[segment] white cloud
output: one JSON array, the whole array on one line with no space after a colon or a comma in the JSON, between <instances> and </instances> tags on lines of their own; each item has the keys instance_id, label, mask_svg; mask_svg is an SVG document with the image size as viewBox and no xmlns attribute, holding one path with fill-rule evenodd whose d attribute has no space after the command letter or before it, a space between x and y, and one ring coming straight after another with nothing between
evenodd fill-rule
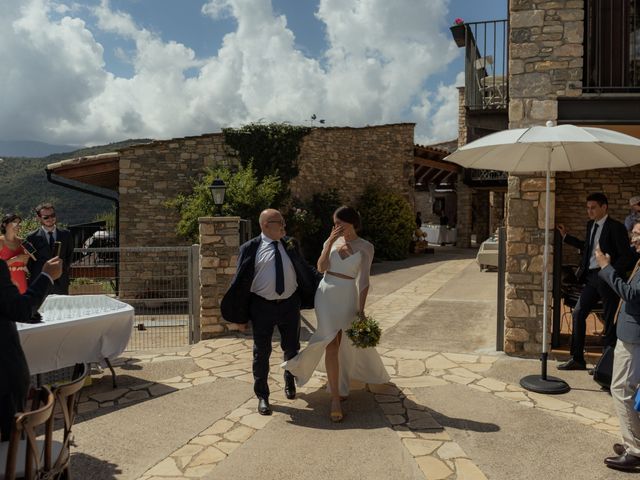
<instances>
[{"instance_id":1,"label":"white cloud","mask_svg":"<svg viewBox=\"0 0 640 480\"><path fill-rule=\"evenodd\" d=\"M164 41L155 33L140 26L129 14L114 10L108 0L102 0L91 12L101 33L108 33L134 42L134 52L115 51L116 56L129 59L135 72L131 78L120 78L107 71L103 58L103 48L82 18L88 11L59 0L3 0L0 9L0 27L4 33L0 49L0 63L9 66L8 74L0 78L0 92L10 92L9 101L0 105L0 136L7 138L27 138L59 143L99 143L133 137L164 138L201 133L258 120L305 123L314 112L328 124L353 126L408 121L417 122L416 137L419 141L446 140L457 136L457 92L454 85L440 85L436 92L427 91L424 84L430 76L443 71L458 53L446 31L447 0L320 0L316 17L326 25L327 47L323 59L307 58L295 45L295 38L284 16L274 14L270 0L214 0L203 2L202 13L214 19L232 15L238 28L226 35L216 56L199 59L191 48L175 41Z\"/></svg>"}]
</instances>

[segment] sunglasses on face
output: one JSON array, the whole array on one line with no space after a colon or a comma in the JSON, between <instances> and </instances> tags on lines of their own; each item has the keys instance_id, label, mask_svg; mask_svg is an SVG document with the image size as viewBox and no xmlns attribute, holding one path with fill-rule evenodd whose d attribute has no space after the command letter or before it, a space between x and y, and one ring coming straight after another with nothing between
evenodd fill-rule
<instances>
[{"instance_id":1,"label":"sunglasses on face","mask_svg":"<svg viewBox=\"0 0 640 480\"><path fill-rule=\"evenodd\" d=\"M52 218L56 218L56 214L54 213L49 215L44 215L40 217L44 220L47 220Z\"/></svg>"}]
</instances>

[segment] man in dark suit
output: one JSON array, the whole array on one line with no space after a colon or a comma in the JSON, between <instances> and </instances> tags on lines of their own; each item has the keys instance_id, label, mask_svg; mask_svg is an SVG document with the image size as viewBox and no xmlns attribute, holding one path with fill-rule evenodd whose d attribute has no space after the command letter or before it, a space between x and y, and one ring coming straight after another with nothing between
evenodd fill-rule
<instances>
[{"instance_id":1,"label":"man in dark suit","mask_svg":"<svg viewBox=\"0 0 640 480\"><path fill-rule=\"evenodd\" d=\"M37 206L35 210L38 219L41 225L37 230L29 234L26 239L35 247L35 260L29 260L28 267L30 274L30 278L37 278L37 277L46 261L56 255L55 248L55 242L61 242L59 256L63 262L63 271L62 275L55 283L51 293L55 294L68 295L70 279L70 270L73 254L73 242L71 234L68 230L58 228L56 224L57 220L55 209L53 205L49 203L44 203Z\"/></svg>"},{"instance_id":2,"label":"man in dark suit","mask_svg":"<svg viewBox=\"0 0 640 480\"><path fill-rule=\"evenodd\" d=\"M23 410L30 382L29 369L20 342L15 322L32 323L32 319L37 310L52 287L54 282L62 274L62 261L57 257L46 262L42 268L42 272L31 283L25 294L21 295L11 280L9 270L5 262L0 260L0 431L2 440L8 440L15 413Z\"/></svg>"},{"instance_id":3,"label":"man in dark suit","mask_svg":"<svg viewBox=\"0 0 640 480\"><path fill-rule=\"evenodd\" d=\"M586 330L586 319L598 302L602 299L605 328L603 342L604 347L616 345L616 334L614 320L618 299L616 294L598 274L600 270L595 257L595 248L599 245L601 251L610 256L612 266L622 277L633 267L634 256L629 244L627 231L623 224L608 216L608 201L604 193L592 193L587 198L587 212L590 219L587 224L587 236L585 242L569 234L563 225L557 225L565 243L581 249L582 256L577 278L584 286L572 315L571 359L557 366L559 370L586 370L586 363L584 353Z\"/></svg>"},{"instance_id":4,"label":"man in dark suit","mask_svg":"<svg viewBox=\"0 0 640 480\"><path fill-rule=\"evenodd\" d=\"M292 359L299 351L300 321L300 308L313 308L313 302L319 279L317 273L302 257L293 238L285 237L285 223L280 211L268 209L262 212L259 218L261 235L241 245L235 276L221 303L222 316L227 321L240 324L252 323L253 339L253 363L254 391L258 399L258 412L263 415L270 415L268 376L270 355L272 350L272 338L275 325L279 329L284 360ZM290 399L295 398L296 392L294 376L286 370L284 374L286 396Z\"/></svg>"},{"instance_id":5,"label":"man in dark suit","mask_svg":"<svg viewBox=\"0 0 640 480\"><path fill-rule=\"evenodd\" d=\"M617 331L618 341L615 348L612 375L611 394L618 415L623 442L614 444L613 449L616 455L604 459L605 464L611 468L627 471L640 471L640 417L638 412L634 410L634 403L637 387L640 383L640 261L636 265L627 283L611 264L612 258L597 249L596 258L601 269L598 275L621 299L617 313ZM640 222L636 222L631 231L631 242L636 251L640 254Z\"/></svg>"}]
</instances>

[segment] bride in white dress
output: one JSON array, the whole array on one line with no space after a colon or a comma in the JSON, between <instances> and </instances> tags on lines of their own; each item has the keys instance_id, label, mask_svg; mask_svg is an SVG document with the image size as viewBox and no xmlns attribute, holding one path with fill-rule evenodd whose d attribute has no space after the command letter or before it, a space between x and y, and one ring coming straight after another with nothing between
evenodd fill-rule
<instances>
[{"instance_id":1,"label":"bride in white dress","mask_svg":"<svg viewBox=\"0 0 640 480\"><path fill-rule=\"evenodd\" d=\"M299 386L306 384L324 355L329 388L331 395L331 421L340 422L343 417L340 401L348 396L351 379L367 383L378 384L388 382L389 376L375 348L356 348L347 337L343 339L343 330L348 329L359 314L363 314L369 287L369 274L375 248L371 243L359 237L356 232L360 225L360 217L356 210L350 207L342 206L334 214L334 225L331 234L325 243L317 264L318 271L325 273L315 295L315 309L317 320L317 328L310 340L308 346L295 357L282 364L283 367L294 375Z\"/></svg>"}]
</instances>

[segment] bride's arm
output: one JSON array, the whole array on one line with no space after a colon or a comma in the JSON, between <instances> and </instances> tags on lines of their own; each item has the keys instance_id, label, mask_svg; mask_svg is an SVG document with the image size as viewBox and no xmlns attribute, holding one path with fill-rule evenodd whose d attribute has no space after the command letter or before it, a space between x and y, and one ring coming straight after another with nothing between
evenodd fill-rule
<instances>
[{"instance_id":1,"label":"bride's arm","mask_svg":"<svg viewBox=\"0 0 640 480\"><path fill-rule=\"evenodd\" d=\"M325 242L320 256L317 262L317 270L321 273L326 272L329 267L329 257L331 250L332 246L335 242L342 234L342 227L334 226L329 237Z\"/></svg>"},{"instance_id":2,"label":"bride's arm","mask_svg":"<svg viewBox=\"0 0 640 480\"><path fill-rule=\"evenodd\" d=\"M358 311L360 314L364 314L365 305L369 289L369 281L370 271L374 254L373 244L367 243L365 248L363 248L361 255L362 259L360 272L358 277L359 297L359 307Z\"/></svg>"}]
</instances>

